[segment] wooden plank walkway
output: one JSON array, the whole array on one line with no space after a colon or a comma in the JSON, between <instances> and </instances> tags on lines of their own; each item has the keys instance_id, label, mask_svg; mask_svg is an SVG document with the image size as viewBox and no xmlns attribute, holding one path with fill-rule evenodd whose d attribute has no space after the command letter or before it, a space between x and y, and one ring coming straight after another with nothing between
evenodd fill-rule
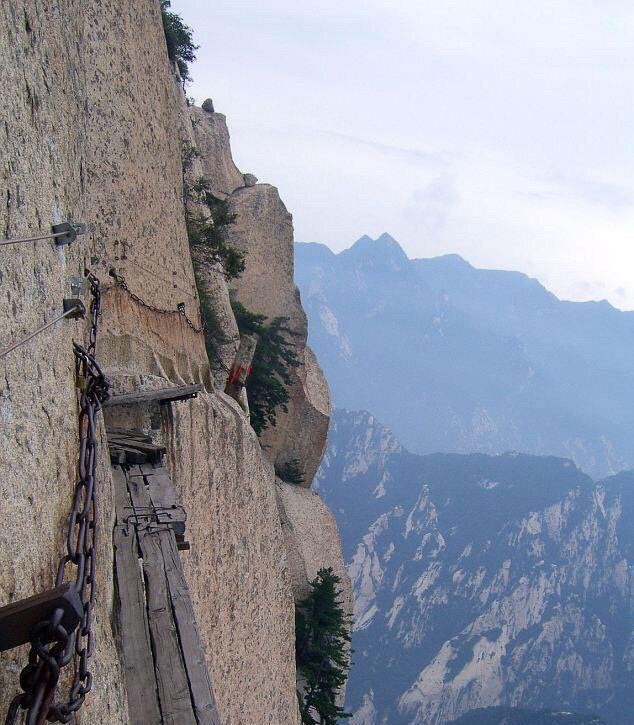
<instances>
[{"instance_id":1,"label":"wooden plank walkway","mask_svg":"<svg viewBox=\"0 0 634 725\"><path fill-rule=\"evenodd\" d=\"M187 399L197 397L198 393L204 390L203 384L193 384L145 391L129 394L115 395L109 398L102 406L107 407L126 405L136 405L149 402L168 403Z\"/></svg>"},{"instance_id":2,"label":"wooden plank walkway","mask_svg":"<svg viewBox=\"0 0 634 725\"><path fill-rule=\"evenodd\" d=\"M186 517L166 469L158 463L129 464L114 466L116 521L114 533L116 577L119 598L121 638L131 725L220 725L220 720L189 593L182 569L179 551L183 543Z\"/></svg>"}]
</instances>

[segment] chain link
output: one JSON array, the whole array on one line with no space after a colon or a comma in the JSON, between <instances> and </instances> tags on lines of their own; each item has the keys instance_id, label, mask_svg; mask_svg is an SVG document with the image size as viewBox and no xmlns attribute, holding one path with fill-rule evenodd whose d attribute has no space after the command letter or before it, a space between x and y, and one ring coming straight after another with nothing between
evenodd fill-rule
<instances>
[{"instance_id":1,"label":"chain link","mask_svg":"<svg viewBox=\"0 0 634 725\"><path fill-rule=\"evenodd\" d=\"M204 325L198 328L187 315L183 304L178 305L177 310L163 309L146 302L135 293L130 290L124 277L116 272L115 268L111 268L109 272L110 276L115 280L115 285L121 288L136 302L145 308L156 313L166 315L178 315L182 317L190 328L196 333L200 334L204 333Z\"/></svg>"},{"instance_id":2,"label":"chain link","mask_svg":"<svg viewBox=\"0 0 634 725\"><path fill-rule=\"evenodd\" d=\"M74 586L83 604L83 616L76 630L69 634L61 624L64 611L57 608L49 619L39 623L33 630L28 661L20 676L20 682L23 692L13 699L6 718L7 725L15 723L20 709L26 710L25 725L43 725L45 721L68 723L83 703L92 686L92 676L88 663L93 651L93 634L92 630L95 595L95 551L97 539L96 478L98 443L96 416L109 396L109 383L95 359L98 328L101 311L101 294L99 281L92 273L86 272L91 292L89 340L86 348L74 342L77 384L80 390L78 481L75 490L67 537L67 552L57 566L56 587L64 583L70 564L75 568ZM73 661L73 676L68 695L64 702L54 702L61 671Z\"/></svg>"},{"instance_id":3,"label":"chain link","mask_svg":"<svg viewBox=\"0 0 634 725\"><path fill-rule=\"evenodd\" d=\"M130 290L124 277L116 272L112 267L109 272L110 276L115 280L115 285L121 288L136 302L147 309L159 314L170 315L176 314L182 316L190 328L197 334L202 334L206 332L205 322L203 317L202 327L198 328L186 314L184 305L179 305L176 310L163 309L146 302L135 293ZM222 359L216 352L211 351L219 367L229 376L232 372L232 368L228 368Z\"/></svg>"}]
</instances>

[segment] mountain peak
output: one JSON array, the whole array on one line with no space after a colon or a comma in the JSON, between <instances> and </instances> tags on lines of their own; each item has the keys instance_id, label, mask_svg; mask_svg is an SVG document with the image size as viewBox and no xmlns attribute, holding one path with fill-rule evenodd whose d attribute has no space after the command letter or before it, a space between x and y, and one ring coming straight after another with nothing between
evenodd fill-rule
<instances>
[{"instance_id":1,"label":"mountain peak","mask_svg":"<svg viewBox=\"0 0 634 725\"><path fill-rule=\"evenodd\" d=\"M367 235L360 237L349 249L342 251L341 256L350 258L350 259L367 261L373 265L382 264L386 266L389 265L393 270L398 271L408 264L409 260L406 254L398 242L389 234L385 232L375 239Z\"/></svg>"}]
</instances>

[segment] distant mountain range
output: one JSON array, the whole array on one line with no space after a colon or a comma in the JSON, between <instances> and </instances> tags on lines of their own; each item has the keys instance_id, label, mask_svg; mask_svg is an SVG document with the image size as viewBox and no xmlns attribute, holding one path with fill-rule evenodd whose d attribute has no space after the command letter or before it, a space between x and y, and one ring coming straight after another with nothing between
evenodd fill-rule
<instances>
[{"instance_id":1,"label":"distant mountain range","mask_svg":"<svg viewBox=\"0 0 634 725\"><path fill-rule=\"evenodd\" d=\"M477 708L499 705L598 713L609 725L632 725L634 715L634 473L623 473L595 483L567 459L510 453L497 456L444 454L416 455L404 449L390 431L369 414L337 410L333 416L328 447L314 486L336 515L355 593L354 661L346 699L353 713L352 725L443 725ZM508 722L504 720L466 719L459 723Z\"/></svg>"},{"instance_id":2,"label":"distant mountain range","mask_svg":"<svg viewBox=\"0 0 634 725\"><path fill-rule=\"evenodd\" d=\"M535 280L521 273L476 269L457 255L409 260L395 239L386 234L375 240L365 236L339 255L320 244L296 244L296 277L308 315L310 341L326 373L336 406L370 410L392 429L405 446L416 452L472 452L499 453L511 450L569 457L595 478L634 466L634 313L619 311L606 302L566 302L558 299Z\"/></svg>"}]
</instances>

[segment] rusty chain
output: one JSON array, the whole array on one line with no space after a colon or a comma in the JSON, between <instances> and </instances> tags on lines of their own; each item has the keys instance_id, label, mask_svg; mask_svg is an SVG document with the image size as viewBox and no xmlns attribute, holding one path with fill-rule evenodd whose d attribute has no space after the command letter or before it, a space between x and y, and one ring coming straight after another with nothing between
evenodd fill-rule
<instances>
[{"instance_id":1,"label":"rusty chain","mask_svg":"<svg viewBox=\"0 0 634 725\"><path fill-rule=\"evenodd\" d=\"M50 618L37 624L33 630L27 664L21 672L20 683L23 691L12 700L6 719L6 725L15 724L20 710L26 710L25 725L43 725L46 721L68 723L83 703L92 686L92 676L88 663L93 651L93 612L95 597L95 554L97 530L96 493L96 475L98 444L96 417L102 405L109 398L109 383L95 359L95 354L101 307L100 281L91 273L87 272L91 292L89 340L86 348L74 342L77 384L80 390L78 481L75 490L67 537L67 552L59 562L56 578L56 587L64 583L69 565L75 567L74 587L82 602L84 615L74 632L68 633L61 624L63 609L56 609ZM61 671L73 662L73 675L66 701L55 702Z\"/></svg>"},{"instance_id":2,"label":"rusty chain","mask_svg":"<svg viewBox=\"0 0 634 725\"><path fill-rule=\"evenodd\" d=\"M124 277L116 272L115 268L111 268L109 272L110 276L115 280L115 285L121 288L136 302L145 308L156 313L166 315L178 315L182 317L190 328L196 333L200 334L204 333L204 326L198 328L187 315L185 309L184 303L179 304L176 310L163 309L146 302L135 293L130 290Z\"/></svg>"},{"instance_id":3,"label":"rusty chain","mask_svg":"<svg viewBox=\"0 0 634 725\"><path fill-rule=\"evenodd\" d=\"M190 328L197 334L202 334L206 332L204 320L200 328L196 326L186 314L184 304L178 306L176 310L170 310L156 307L156 306L146 302L135 293L130 290L124 277L116 272L115 268L111 268L109 272L110 276L115 280L115 285L121 288L136 302L147 309L159 314L170 315L176 314L182 316ZM232 370L226 366L224 362L217 353L211 351L219 367L230 376Z\"/></svg>"}]
</instances>

